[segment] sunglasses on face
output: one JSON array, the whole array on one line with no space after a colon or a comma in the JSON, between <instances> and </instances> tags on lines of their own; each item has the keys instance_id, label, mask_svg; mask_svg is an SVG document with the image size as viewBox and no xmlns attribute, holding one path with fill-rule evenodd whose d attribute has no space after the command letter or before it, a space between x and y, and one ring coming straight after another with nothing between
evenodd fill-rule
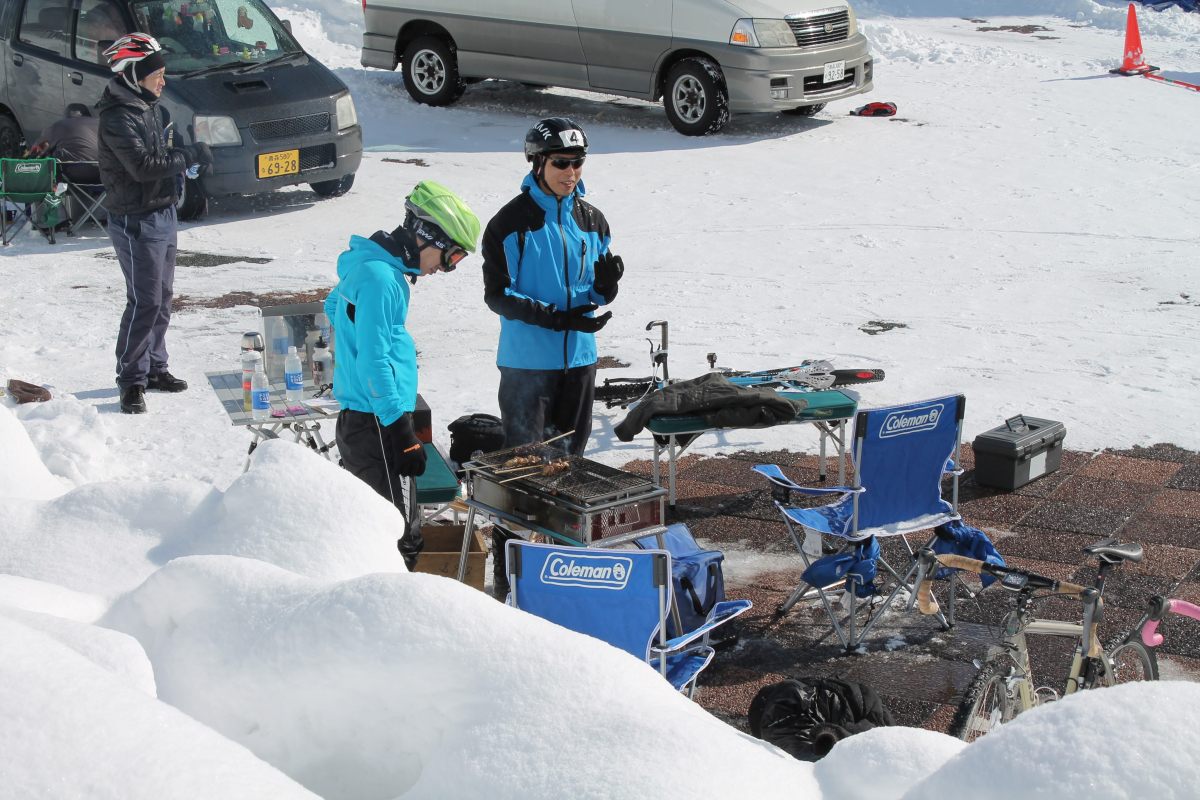
<instances>
[{"instance_id":1,"label":"sunglasses on face","mask_svg":"<svg viewBox=\"0 0 1200 800\"><path fill-rule=\"evenodd\" d=\"M569 168L581 169L584 163L586 157L582 156L574 159L564 158L553 158L548 161L555 168L561 170L565 170Z\"/></svg>"}]
</instances>

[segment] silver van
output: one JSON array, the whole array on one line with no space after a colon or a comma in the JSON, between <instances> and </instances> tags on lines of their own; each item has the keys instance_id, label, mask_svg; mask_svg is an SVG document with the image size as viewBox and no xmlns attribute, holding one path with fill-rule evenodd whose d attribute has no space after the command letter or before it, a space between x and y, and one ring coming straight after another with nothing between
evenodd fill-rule
<instances>
[{"instance_id":1,"label":"silver van","mask_svg":"<svg viewBox=\"0 0 1200 800\"><path fill-rule=\"evenodd\" d=\"M839 0L575 0L363 0L366 29L361 59L364 66L393 70L400 63L407 89L416 102L446 106L460 98L467 84L490 78L591 90L656 101L662 98L669 121L684 135L704 135L719 130L733 113L778 111L803 117L818 112L827 102L872 90L872 59L851 6Z\"/></svg>"},{"instance_id":2,"label":"silver van","mask_svg":"<svg viewBox=\"0 0 1200 800\"><path fill-rule=\"evenodd\" d=\"M167 84L159 104L170 117L175 145L208 142L215 156L212 174L185 183L177 207L180 219L192 219L204 212L208 197L257 194L304 182L320 197L337 196L349 190L361 160L362 136L350 92L340 79L304 51L291 34L288 22L279 20L262 0L0 0L0 75L0 157L17 157L50 123L63 117L68 103L95 107L112 75L102 52L123 34L139 29L155 36L165 50Z\"/></svg>"}]
</instances>

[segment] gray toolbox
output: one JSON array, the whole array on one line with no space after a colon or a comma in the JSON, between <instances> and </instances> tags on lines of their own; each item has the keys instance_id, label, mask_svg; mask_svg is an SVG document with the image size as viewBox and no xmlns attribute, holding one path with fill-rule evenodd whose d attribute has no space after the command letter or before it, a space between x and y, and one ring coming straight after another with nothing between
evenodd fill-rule
<instances>
[{"instance_id":1,"label":"gray toolbox","mask_svg":"<svg viewBox=\"0 0 1200 800\"><path fill-rule=\"evenodd\" d=\"M1002 425L978 435L972 445L975 457L975 481L980 484L1011 490L1018 488L1041 476L1057 471L1060 467L1066 428L1061 422L1018 415L1009 419Z\"/></svg>"}]
</instances>

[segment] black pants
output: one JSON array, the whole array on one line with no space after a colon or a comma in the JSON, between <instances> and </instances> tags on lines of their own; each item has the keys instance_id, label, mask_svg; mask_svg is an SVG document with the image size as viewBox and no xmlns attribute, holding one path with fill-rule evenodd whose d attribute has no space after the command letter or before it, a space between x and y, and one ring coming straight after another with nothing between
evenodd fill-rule
<instances>
[{"instance_id":1,"label":"black pants","mask_svg":"<svg viewBox=\"0 0 1200 800\"><path fill-rule=\"evenodd\" d=\"M499 367L501 378L498 396L506 448L541 441L574 429L574 434L554 445L576 455L582 455L590 435L595 388L596 365L590 365L563 370L539 370Z\"/></svg>"},{"instance_id":2,"label":"black pants","mask_svg":"<svg viewBox=\"0 0 1200 800\"><path fill-rule=\"evenodd\" d=\"M165 338L171 315L177 242L176 208L170 206L147 214L129 215L109 214L108 230L126 282L127 305L121 320L116 349L117 363L117 383L122 390L134 385L146 386L148 374L167 372L168 362Z\"/></svg>"},{"instance_id":3,"label":"black pants","mask_svg":"<svg viewBox=\"0 0 1200 800\"><path fill-rule=\"evenodd\" d=\"M575 455L582 455L590 436L595 388L596 364L564 370L536 370L500 367L501 379L498 397L506 448L537 442L574 430L575 434L554 444ZM518 537L496 525L492 534L494 562L494 580L497 596L508 587L505 559L505 542Z\"/></svg>"},{"instance_id":4,"label":"black pants","mask_svg":"<svg viewBox=\"0 0 1200 800\"><path fill-rule=\"evenodd\" d=\"M394 504L405 520L405 530L398 542L398 548L410 570L414 568L424 543L419 524L410 524L406 515L401 478L388 466L393 451L390 434L374 414L345 409L339 414L336 427L336 439L343 467L365 482L379 494Z\"/></svg>"}]
</instances>

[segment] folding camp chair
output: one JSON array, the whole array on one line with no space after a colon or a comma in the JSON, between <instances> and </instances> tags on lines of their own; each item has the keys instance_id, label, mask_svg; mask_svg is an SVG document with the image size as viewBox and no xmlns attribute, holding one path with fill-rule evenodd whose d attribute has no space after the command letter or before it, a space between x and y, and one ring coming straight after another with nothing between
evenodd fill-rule
<instances>
[{"instance_id":1,"label":"folding camp chair","mask_svg":"<svg viewBox=\"0 0 1200 800\"><path fill-rule=\"evenodd\" d=\"M854 481L851 487L809 488L796 485L774 464L753 467L772 482L774 501L807 568L799 586L779 609L784 614L812 589L820 597L841 642L849 650L857 647L903 589L909 593L909 609L915 597L912 578L925 575L934 562L928 545L915 552L906 536L957 520L958 476L957 462L966 397L959 395L886 408L857 412L854 433ZM857 597L875 595L876 564L880 564L897 584L856 636ZM839 554L811 561L794 526L843 539L845 544ZM902 536L910 561L903 576L881 556L875 537ZM793 491L809 495L843 494L836 503L811 509L788 506ZM827 591L844 581L849 599L846 632L835 615ZM953 476L952 503L942 500L941 479L946 472ZM953 624L953 616L948 620L939 611L938 618L945 628Z\"/></svg>"},{"instance_id":2,"label":"folding camp chair","mask_svg":"<svg viewBox=\"0 0 1200 800\"><path fill-rule=\"evenodd\" d=\"M71 215L68 236L73 236L90 218L103 232L104 226L95 214L101 207L106 195L106 189L99 179L99 166L97 161L62 161L58 162L58 174L67 185L70 198L82 208L82 215ZM81 177L80 173L92 173L94 170L94 181L75 180Z\"/></svg>"},{"instance_id":3,"label":"folding camp chair","mask_svg":"<svg viewBox=\"0 0 1200 800\"><path fill-rule=\"evenodd\" d=\"M749 600L718 602L704 625L691 632L668 640L666 630L671 598L671 555L665 550L633 550L605 551L529 543L518 539L507 542L507 565L511 586L508 604L574 631L598 638L645 661L659 672L677 690L694 697L697 677L714 656L707 639L712 630L751 608Z\"/></svg>"},{"instance_id":4,"label":"folding camp chair","mask_svg":"<svg viewBox=\"0 0 1200 800\"><path fill-rule=\"evenodd\" d=\"M43 159L20 159L0 158L0 200L6 201L0 204L0 241L7 247L27 222L46 236L49 243L55 244L53 228L42 228L33 218L32 204L45 201L47 195L53 196L57 185L55 160L51 158ZM10 227L8 223L9 206L14 206L18 218L13 220L15 224Z\"/></svg>"}]
</instances>

